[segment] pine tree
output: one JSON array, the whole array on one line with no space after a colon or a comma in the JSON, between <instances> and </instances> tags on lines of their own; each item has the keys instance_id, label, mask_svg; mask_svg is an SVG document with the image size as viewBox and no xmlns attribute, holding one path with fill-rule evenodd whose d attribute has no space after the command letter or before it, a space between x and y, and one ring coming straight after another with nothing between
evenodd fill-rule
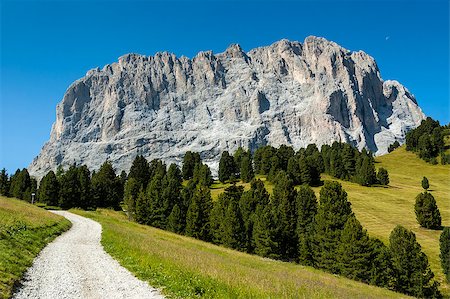
<instances>
[{"instance_id":1,"label":"pine tree","mask_svg":"<svg viewBox=\"0 0 450 299\"><path fill-rule=\"evenodd\" d=\"M348 217L346 224L345 224L340 237L340 243L337 249L337 254L339 265L339 271L344 276L352 279L366 282L370 281L371 263L371 249L368 235L354 215Z\"/></svg>"},{"instance_id":2,"label":"pine tree","mask_svg":"<svg viewBox=\"0 0 450 299\"><path fill-rule=\"evenodd\" d=\"M174 206L180 203L181 199L181 193L183 178L180 170L176 164L171 164L167 172L164 183L164 187L162 191L163 209L163 214L166 219L172 212Z\"/></svg>"},{"instance_id":3,"label":"pine tree","mask_svg":"<svg viewBox=\"0 0 450 299\"><path fill-rule=\"evenodd\" d=\"M253 230L255 219L256 210L259 204L265 206L269 204L269 195L264 186L264 184L260 179L251 181L251 189L243 193L239 201L240 209L244 223L245 231L245 243L244 247L246 251L251 253L254 249L253 236Z\"/></svg>"},{"instance_id":4,"label":"pine tree","mask_svg":"<svg viewBox=\"0 0 450 299\"><path fill-rule=\"evenodd\" d=\"M373 159L368 155L363 154L361 159L362 159L361 165L357 174L358 179L358 183L363 186L369 186L375 183L376 181L376 174Z\"/></svg>"},{"instance_id":5,"label":"pine tree","mask_svg":"<svg viewBox=\"0 0 450 299\"><path fill-rule=\"evenodd\" d=\"M279 245L276 240L274 227L275 223L274 218L272 213L273 209L271 204L263 206L264 205L258 205L255 214L255 218L253 230L253 243L255 247L254 252L258 255L265 257L277 259L281 257L278 252Z\"/></svg>"},{"instance_id":6,"label":"pine tree","mask_svg":"<svg viewBox=\"0 0 450 299\"><path fill-rule=\"evenodd\" d=\"M312 226L314 221L314 218L317 212L317 199L313 191L310 187L306 186L301 186L298 191L296 200L297 216L297 223L296 230L299 241L298 240L299 248L298 252L299 254L299 262L304 265L312 265L312 260L310 244Z\"/></svg>"},{"instance_id":7,"label":"pine tree","mask_svg":"<svg viewBox=\"0 0 450 299\"><path fill-rule=\"evenodd\" d=\"M198 163L194 168L193 181L197 184L198 184L209 187L213 182L211 171L208 165L202 163Z\"/></svg>"},{"instance_id":8,"label":"pine tree","mask_svg":"<svg viewBox=\"0 0 450 299\"><path fill-rule=\"evenodd\" d=\"M200 154L195 152L187 151L183 159L182 172L182 176L185 180L189 180L193 177L194 173L194 169L197 164L201 163Z\"/></svg>"},{"instance_id":9,"label":"pine tree","mask_svg":"<svg viewBox=\"0 0 450 299\"><path fill-rule=\"evenodd\" d=\"M395 280L395 275L392 262L392 256L390 250L381 240L374 238L369 239L371 249L370 250L371 254L370 259L371 263L370 276L370 280L368 281L370 284L386 288L393 289Z\"/></svg>"},{"instance_id":10,"label":"pine tree","mask_svg":"<svg viewBox=\"0 0 450 299\"><path fill-rule=\"evenodd\" d=\"M320 192L320 202L317 213L315 217L313 228L313 233L311 245L313 256L313 261L314 265L321 269L325 269L338 274L339 267L337 261L336 251L340 241L340 235L348 218L353 215L350 203L347 199L347 194L339 183L334 181L326 181Z\"/></svg>"},{"instance_id":11,"label":"pine tree","mask_svg":"<svg viewBox=\"0 0 450 299\"><path fill-rule=\"evenodd\" d=\"M128 217L130 220L135 219L135 210L137 198L141 187L139 183L137 182L135 178L128 178L125 184L124 191L124 202L126 206Z\"/></svg>"},{"instance_id":12,"label":"pine tree","mask_svg":"<svg viewBox=\"0 0 450 299\"><path fill-rule=\"evenodd\" d=\"M251 181L254 177L254 173L252 164L251 155L250 153L247 154L242 157L242 159L240 165L240 176L243 182L247 183Z\"/></svg>"},{"instance_id":13,"label":"pine tree","mask_svg":"<svg viewBox=\"0 0 450 299\"><path fill-rule=\"evenodd\" d=\"M120 210L120 202L123 197L123 192L120 177L116 177L116 175L111 163L109 161L105 161L101 166L98 172L94 173L92 177L92 193L93 199L97 207L108 208L112 208L116 210ZM137 179L131 178L135 181Z\"/></svg>"},{"instance_id":14,"label":"pine tree","mask_svg":"<svg viewBox=\"0 0 450 299\"><path fill-rule=\"evenodd\" d=\"M129 173L128 178L133 178L145 189L150 179L150 172L149 165L147 161L143 156L139 155L134 159L134 160L130 169Z\"/></svg>"},{"instance_id":15,"label":"pine tree","mask_svg":"<svg viewBox=\"0 0 450 299\"><path fill-rule=\"evenodd\" d=\"M166 223L167 219L166 214L165 197L164 199L163 191L167 185L167 179L164 175L156 174L149 183L146 192L146 196L148 200L149 207L148 212L149 213L147 217L148 221L147 224L155 227L164 229L166 227Z\"/></svg>"},{"instance_id":16,"label":"pine tree","mask_svg":"<svg viewBox=\"0 0 450 299\"><path fill-rule=\"evenodd\" d=\"M144 190L142 186L140 190L135 203L135 212L134 217L137 222L143 224L149 224L150 222L150 204L148 198L146 194L146 190ZM138 183L139 185L140 186L142 184Z\"/></svg>"},{"instance_id":17,"label":"pine tree","mask_svg":"<svg viewBox=\"0 0 450 299\"><path fill-rule=\"evenodd\" d=\"M295 185L301 184L301 179L299 162L296 156L292 157L288 160L287 170L287 173Z\"/></svg>"},{"instance_id":18,"label":"pine tree","mask_svg":"<svg viewBox=\"0 0 450 299\"><path fill-rule=\"evenodd\" d=\"M80 188L80 183L78 179L78 170L74 164L61 176L60 181L59 204L59 206L64 209L69 209L75 207L82 208L80 201L81 193Z\"/></svg>"},{"instance_id":19,"label":"pine tree","mask_svg":"<svg viewBox=\"0 0 450 299\"><path fill-rule=\"evenodd\" d=\"M21 170L17 169L16 173L11 177L11 182L9 191L10 195L16 198L21 199L28 201L31 201L31 198L26 195L30 193L31 185L31 179L28 172L26 168L24 168Z\"/></svg>"},{"instance_id":20,"label":"pine tree","mask_svg":"<svg viewBox=\"0 0 450 299\"><path fill-rule=\"evenodd\" d=\"M231 200L227 208L223 222L223 232L222 241L225 246L235 249L242 250L244 249L245 241L245 229L244 224L241 213L239 207L238 201Z\"/></svg>"},{"instance_id":21,"label":"pine tree","mask_svg":"<svg viewBox=\"0 0 450 299\"><path fill-rule=\"evenodd\" d=\"M427 178L428 177L423 177L422 181L421 185L422 183L422 187L424 190L428 190L429 188L429 182Z\"/></svg>"},{"instance_id":22,"label":"pine tree","mask_svg":"<svg viewBox=\"0 0 450 299\"><path fill-rule=\"evenodd\" d=\"M0 174L0 195L7 196L9 196L10 183L8 175L5 168L3 168Z\"/></svg>"},{"instance_id":23,"label":"pine tree","mask_svg":"<svg viewBox=\"0 0 450 299\"><path fill-rule=\"evenodd\" d=\"M343 173L343 175L342 179L349 180L355 175L355 172L356 162L354 149L350 145L346 143L343 147L342 152Z\"/></svg>"},{"instance_id":24,"label":"pine tree","mask_svg":"<svg viewBox=\"0 0 450 299\"><path fill-rule=\"evenodd\" d=\"M415 206L415 210L416 218L419 224L423 227L431 229L437 229L441 228L441 216L435 200L431 193L425 191L424 193L420 193L416 198Z\"/></svg>"},{"instance_id":25,"label":"pine tree","mask_svg":"<svg viewBox=\"0 0 450 299\"><path fill-rule=\"evenodd\" d=\"M397 226L391 233L389 239L390 243L389 247L392 254L393 266L397 274L396 277L395 290L406 294L421 298L440 298L441 295L438 289L438 283L433 279L434 275L429 266L427 256L421 251L421 247L417 241L414 233L401 226Z\"/></svg>"},{"instance_id":26,"label":"pine tree","mask_svg":"<svg viewBox=\"0 0 450 299\"><path fill-rule=\"evenodd\" d=\"M219 164L219 180L223 183L231 178L231 176L236 174L236 166L234 162L234 158L233 157L229 155L228 151L224 151L220 159Z\"/></svg>"},{"instance_id":27,"label":"pine tree","mask_svg":"<svg viewBox=\"0 0 450 299\"><path fill-rule=\"evenodd\" d=\"M90 172L86 165L81 166L76 168L79 191L79 195L77 207L84 209L94 209L97 207L92 195L91 189L92 191Z\"/></svg>"},{"instance_id":28,"label":"pine tree","mask_svg":"<svg viewBox=\"0 0 450 299\"><path fill-rule=\"evenodd\" d=\"M377 175L377 179L380 184L383 185L388 185L389 183L389 178L388 171L385 169L381 167L382 168L379 168Z\"/></svg>"},{"instance_id":29,"label":"pine tree","mask_svg":"<svg viewBox=\"0 0 450 299\"><path fill-rule=\"evenodd\" d=\"M209 188L203 186L199 186L193 195L192 199L187 212L186 221L186 229L185 231L186 235L206 241L210 241L210 224L209 219L212 207L212 201Z\"/></svg>"},{"instance_id":30,"label":"pine tree","mask_svg":"<svg viewBox=\"0 0 450 299\"><path fill-rule=\"evenodd\" d=\"M42 179L39 187L38 194L39 200L47 205L52 206L57 206L59 201L59 184L55 174L53 171L49 171Z\"/></svg>"},{"instance_id":31,"label":"pine tree","mask_svg":"<svg viewBox=\"0 0 450 299\"><path fill-rule=\"evenodd\" d=\"M179 204L175 204L168 218L167 223L167 229L170 231L177 233L182 233L183 231L183 224L181 211L178 205Z\"/></svg>"},{"instance_id":32,"label":"pine tree","mask_svg":"<svg viewBox=\"0 0 450 299\"><path fill-rule=\"evenodd\" d=\"M272 197L271 200L273 210L272 213L275 223L275 232L276 242L279 246L277 252L281 259L286 260L296 259L298 254L298 238L296 232L297 219L296 200L296 191L292 182L284 171L280 170L277 175Z\"/></svg>"},{"instance_id":33,"label":"pine tree","mask_svg":"<svg viewBox=\"0 0 450 299\"><path fill-rule=\"evenodd\" d=\"M442 232L440 236L440 258L443 271L446 277L447 281L450 281L450 227L445 227Z\"/></svg>"},{"instance_id":34,"label":"pine tree","mask_svg":"<svg viewBox=\"0 0 450 299\"><path fill-rule=\"evenodd\" d=\"M304 184L311 185L312 181L311 173L311 169L306 158L301 158L299 161L299 165L300 177L301 183Z\"/></svg>"}]
</instances>

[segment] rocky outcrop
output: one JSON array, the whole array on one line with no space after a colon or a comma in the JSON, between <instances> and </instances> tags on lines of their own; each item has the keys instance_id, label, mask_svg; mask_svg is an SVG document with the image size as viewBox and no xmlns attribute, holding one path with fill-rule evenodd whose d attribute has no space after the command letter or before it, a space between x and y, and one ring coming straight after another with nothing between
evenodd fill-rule
<instances>
[{"instance_id":1,"label":"rocky outcrop","mask_svg":"<svg viewBox=\"0 0 450 299\"><path fill-rule=\"evenodd\" d=\"M359 148L367 148L379 155L387 152L387 147L396 140L403 143L406 131L419 125L424 116L414 97L397 81L382 81L375 60L362 51L351 52L328 40L310 36L303 43L281 40L269 46L254 49L246 53L239 45L231 45L225 52L215 55L211 51L201 52L191 59L164 52L149 56L130 54L124 55L115 63L91 70L85 76L71 84L57 108L56 121L53 126L50 139L29 167L31 174L39 177L60 164L82 163L95 170L108 158L118 170L128 170L135 156L140 153L149 159L160 158L168 162L180 162L187 150L200 152L204 160L216 170L220 153L224 150L234 151L240 146L254 150L258 146L268 144L276 146L287 144L297 149L312 143L320 145L339 141L348 142Z\"/></svg>"}]
</instances>

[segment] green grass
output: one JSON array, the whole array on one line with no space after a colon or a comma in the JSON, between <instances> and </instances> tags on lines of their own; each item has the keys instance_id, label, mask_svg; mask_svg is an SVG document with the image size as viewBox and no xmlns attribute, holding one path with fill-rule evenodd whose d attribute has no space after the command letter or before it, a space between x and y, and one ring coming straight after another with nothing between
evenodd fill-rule
<instances>
[{"instance_id":1,"label":"green grass","mask_svg":"<svg viewBox=\"0 0 450 299\"><path fill-rule=\"evenodd\" d=\"M371 235L379 238L387 244L390 232L397 225L402 225L414 232L423 250L427 255L432 269L441 285L440 289L446 297L450 297L450 286L446 281L440 264L439 253L439 238L441 231L432 230L421 228L417 222L414 211L415 198L422 190L421 183L422 177L426 176L430 182L430 191L435 198L441 214L443 226L450 226L450 165L432 165L418 158L414 153L406 151L404 145L391 153L380 157L376 157L376 168L382 167L388 170L390 179L389 187L364 187L354 183L338 180L328 175L322 175L322 180L334 180L339 181L347 192L354 211L358 219ZM214 199L224 191L224 185L211 191ZM273 185L263 177L259 176L264 181L268 192L272 193ZM318 196L320 187L313 188Z\"/></svg>"},{"instance_id":2,"label":"green grass","mask_svg":"<svg viewBox=\"0 0 450 299\"><path fill-rule=\"evenodd\" d=\"M58 235L70 227L70 222L64 218L46 211L23 201L10 198L0 197L0 298L6 298L10 296L14 286L22 277L27 268L32 264L33 260L43 247L54 239Z\"/></svg>"},{"instance_id":3,"label":"green grass","mask_svg":"<svg viewBox=\"0 0 450 299\"><path fill-rule=\"evenodd\" d=\"M266 259L217 246L204 242L151 227L128 221L124 213L107 210L90 211L72 210L78 214L91 218L101 223L103 229L102 238L104 249L139 278L148 282L153 286L160 288L166 296L177 298L196 298L200 297L209 298L398 298L406 296L383 289L371 286L330 274L305 266Z\"/></svg>"}]
</instances>

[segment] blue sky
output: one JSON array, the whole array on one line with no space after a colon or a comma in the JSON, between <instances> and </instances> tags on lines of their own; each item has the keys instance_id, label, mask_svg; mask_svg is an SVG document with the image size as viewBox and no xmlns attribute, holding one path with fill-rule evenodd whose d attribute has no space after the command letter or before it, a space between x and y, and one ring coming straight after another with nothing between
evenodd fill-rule
<instances>
[{"instance_id":1,"label":"blue sky","mask_svg":"<svg viewBox=\"0 0 450 299\"><path fill-rule=\"evenodd\" d=\"M334 41L351 50L362 50L376 58L383 79L394 79L400 81L414 94L425 113L444 123L449 123L449 1L366 1L226 1L163 1L10 1L0 0L1 23L0 64L0 168L4 167L11 173L17 168L27 167L49 137L51 126L55 119L55 108L70 83L83 76L89 69L116 61L119 56L130 52L151 55L158 51L168 51L191 57L201 50L212 50L217 53L224 51L230 43L239 43L245 51L258 46L268 45L282 38L302 41L309 35L321 36Z\"/></svg>"}]
</instances>

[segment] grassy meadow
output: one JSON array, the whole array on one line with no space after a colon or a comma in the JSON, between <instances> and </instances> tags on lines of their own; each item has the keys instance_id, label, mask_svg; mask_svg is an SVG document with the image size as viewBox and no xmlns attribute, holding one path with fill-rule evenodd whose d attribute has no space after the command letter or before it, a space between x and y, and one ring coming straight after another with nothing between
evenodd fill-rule
<instances>
[{"instance_id":1,"label":"grassy meadow","mask_svg":"<svg viewBox=\"0 0 450 299\"><path fill-rule=\"evenodd\" d=\"M422 190L421 183L423 176L428 177L430 184L430 191L435 198L441 214L443 226L450 226L450 165L432 165L418 158L414 153L406 151L404 145L391 153L376 158L376 168L382 167L388 170L390 179L389 187L364 187L352 182L338 180L328 175L322 175L322 180L335 180L340 182L347 193L354 212L361 223L370 235L380 238L383 242L388 243L389 236L394 227L399 224L413 231L416 235L418 241L427 255L432 269L437 279L441 284L441 290L446 297L450 297L450 286L445 280L440 263L439 254L439 238L441 231L421 228L417 222L414 210L415 198ZM210 188L214 200L229 184L216 183ZM265 181L266 189L271 193L274 186L262 176L257 177ZM240 183L246 190L250 188L249 184ZM315 187L316 194L319 198L320 187Z\"/></svg>"},{"instance_id":2,"label":"grassy meadow","mask_svg":"<svg viewBox=\"0 0 450 299\"><path fill-rule=\"evenodd\" d=\"M10 296L15 284L19 281L26 270L32 264L33 260L44 246L53 240L53 239L71 226L70 222L61 216L56 215L20 200L0 196L0 298L7 298Z\"/></svg>"},{"instance_id":3,"label":"grassy meadow","mask_svg":"<svg viewBox=\"0 0 450 299\"><path fill-rule=\"evenodd\" d=\"M161 288L163 293L169 297L176 298L196 298L200 297L209 298L406 298L407 296L384 289L368 285L330 274L308 267L267 259L228 249L208 243L162 230L128 221L124 213L107 210L87 211L71 210L77 214L91 218L101 223L103 228L102 241L105 250L139 278L148 282L153 286Z\"/></svg>"}]
</instances>

